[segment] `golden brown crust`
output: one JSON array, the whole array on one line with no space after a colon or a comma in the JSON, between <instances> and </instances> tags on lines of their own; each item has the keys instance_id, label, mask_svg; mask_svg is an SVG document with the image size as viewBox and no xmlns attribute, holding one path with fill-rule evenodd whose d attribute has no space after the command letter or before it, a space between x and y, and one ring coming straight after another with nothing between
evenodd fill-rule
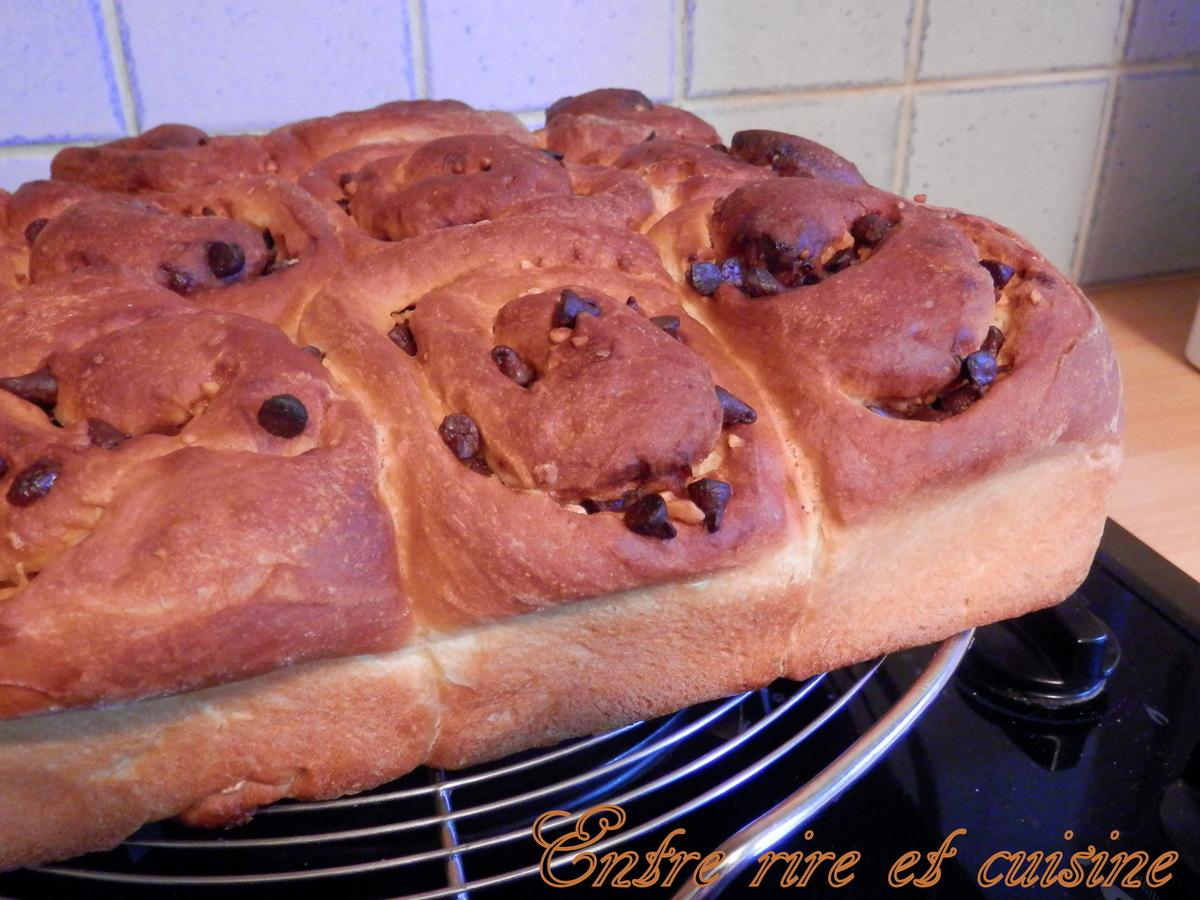
<instances>
[{"instance_id":1,"label":"golden brown crust","mask_svg":"<svg viewBox=\"0 0 1200 900\"><path fill-rule=\"evenodd\" d=\"M552 105L544 132L532 137L512 117L446 101L401 103L289 125L261 138L214 138L178 125L55 160L56 180L0 195L0 688L0 869L111 845L145 821L174 815L199 826L239 822L278 797L323 798L371 787L424 763L456 767L921 642L1058 601L1084 576L1119 460L1119 379L1104 332L1081 294L1018 237L983 219L914 204L865 185L853 165L810 140L774 132L741 132L727 150L700 119L628 91L598 91ZM966 540L983 521L1001 522L986 541Z\"/></svg>"},{"instance_id":2,"label":"golden brown crust","mask_svg":"<svg viewBox=\"0 0 1200 900\"><path fill-rule=\"evenodd\" d=\"M277 324L292 333L305 304L345 262L341 243L318 204L303 190L280 179L246 177L163 194L126 195L95 193L41 206L49 216L32 245L29 264L31 282L42 282L93 266L116 266L135 276L152 281L206 307L237 312ZM223 244L223 256L214 257L214 244Z\"/></svg>"},{"instance_id":3,"label":"golden brown crust","mask_svg":"<svg viewBox=\"0 0 1200 900\"><path fill-rule=\"evenodd\" d=\"M542 140L547 148L577 162L611 164L624 149L637 143L656 140L682 141L706 146L720 143L720 137L713 128L690 112L663 104L655 104L644 95L631 90L603 89L559 100L548 108Z\"/></svg>"},{"instance_id":4,"label":"golden brown crust","mask_svg":"<svg viewBox=\"0 0 1200 900\"><path fill-rule=\"evenodd\" d=\"M0 455L7 461L6 502L0 504L0 584L10 586L0 604L0 716L177 691L266 671L301 659L385 649L403 644L407 631L407 605L396 569L391 522L375 495L375 432L355 406L342 398L317 359L293 346L277 329L243 317L197 310L164 290L102 273L87 273L23 291L0 305L0 328L21 342L0 350L0 373L8 377L43 368L56 380L57 395L47 413L7 392L0 395ZM263 402L283 394L300 400L307 420L299 434L277 437L260 422ZM50 487L25 502L12 499L23 474L39 464L53 465Z\"/></svg>"}]
</instances>

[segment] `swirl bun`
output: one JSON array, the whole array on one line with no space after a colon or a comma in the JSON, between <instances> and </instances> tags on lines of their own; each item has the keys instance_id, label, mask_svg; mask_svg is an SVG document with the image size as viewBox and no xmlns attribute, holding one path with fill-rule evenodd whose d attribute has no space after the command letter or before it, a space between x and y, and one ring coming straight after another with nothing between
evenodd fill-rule
<instances>
[{"instance_id":1,"label":"swirl bun","mask_svg":"<svg viewBox=\"0 0 1200 900\"><path fill-rule=\"evenodd\" d=\"M145 822L171 816L207 827L240 822L279 797L326 798L364 789L426 764L456 768L788 678L798 678L1058 602L1088 571L1120 458L1120 385L1111 346L1085 297L1017 235L981 218L909 201L867 184L851 162L799 135L740 131L727 149L703 120L630 91L603 90L555 102L537 135L510 117L443 100L399 103L287 125L264 136L211 137L181 125L57 157L53 179L0 195L0 677L0 869L112 846Z\"/></svg>"}]
</instances>

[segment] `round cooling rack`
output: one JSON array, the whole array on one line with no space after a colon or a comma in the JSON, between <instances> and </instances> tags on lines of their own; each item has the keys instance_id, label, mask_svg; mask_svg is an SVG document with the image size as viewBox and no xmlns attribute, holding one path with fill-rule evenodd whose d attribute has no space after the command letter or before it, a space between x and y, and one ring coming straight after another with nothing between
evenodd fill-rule
<instances>
[{"instance_id":1,"label":"round cooling rack","mask_svg":"<svg viewBox=\"0 0 1200 900\"><path fill-rule=\"evenodd\" d=\"M883 659L797 682L781 680L764 689L696 706L665 717L458 772L424 768L371 792L326 802L283 802L260 811L251 823L228 831L202 831L167 822L145 827L115 850L0 876L0 897L241 898L277 891L290 897L471 898L530 896L545 888L537 873L542 848L531 838L533 820L548 810L570 811L542 830L551 839L573 827L580 814L600 804L622 807L626 823L588 851L598 854L630 845L647 854L683 816L700 811L723 823L724 855L715 884L679 886L676 898L715 897L746 865L796 831L870 768L910 728L951 677L972 640L969 630L943 642L913 666L907 684L897 685L880 671ZM767 779L773 788L766 802L754 787ZM559 855L556 862L570 866L570 855Z\"/></svg>"}]
</instances>

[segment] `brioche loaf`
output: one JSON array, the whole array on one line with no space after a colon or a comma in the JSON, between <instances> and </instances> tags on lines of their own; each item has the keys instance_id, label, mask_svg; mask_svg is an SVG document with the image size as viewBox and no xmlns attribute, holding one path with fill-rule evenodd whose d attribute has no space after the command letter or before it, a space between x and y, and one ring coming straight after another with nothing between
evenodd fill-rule
<instances>
[{"instance_id":1,"label":"brioche loaf","mask_svg":"<svg viewBox=\"0 0 1200 900\"><path fill-rule=\"evenodd\" d=\"M378 785L423 763L456 768L789 677L798 678L1058 602L1081 581L1096 546L1120 456L1120 388L1114 357L1097 316L1079 291L1017 235L980 218L903 199L867 184L852 163L806 139L771 131L740 132L726 148L706 122L628 90L560 99L532 135L511 117L450 102L407 102L289 125L264 136L215 137L174 124L102 147L62 150L52 176L0 197L0 648L0 869L111 847L146 822L174 816L197 825L232 825L279 798L328 798Z\"/></svg>"}]
</instances>

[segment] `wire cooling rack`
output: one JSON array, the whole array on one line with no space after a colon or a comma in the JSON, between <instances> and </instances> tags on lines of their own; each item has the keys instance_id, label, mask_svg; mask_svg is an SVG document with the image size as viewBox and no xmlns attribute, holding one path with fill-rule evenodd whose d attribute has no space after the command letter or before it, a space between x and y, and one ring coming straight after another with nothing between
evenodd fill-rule
<instances>
[{"instance_id":1,"label":"wire cooling rack","mask_svg":"<svg viewBox=\"0 0 1200 900\"><path fill-rule=\"evenodd\" d=\"M147 826L114 851L0 877L0 896L245 898L275 888L292 897L460 898L527 896L542 888L537 867L541 849L531 837L532 821L548 809L571 811L543 832L551 838L572 826L580 813L599 804L618 805L627 812L627 825L588 850L598 854L631 844L644 852L655 849L662 834L687 813L728 804L725 856L714 885L677 885L677 898L714 897L741 869L796 830L873 765L912 725L949 679L971 642L969 631L941 643L905 689L878 690L881 660L797 682L781 680L767 688L686 709L675 714L459 772L425 769L365 794L324 802L284 802L262 810L250 824L226 831L199 831L168 822ZM772 796L786 798L772 808L751 809L740 793L760 777L785 786ZM827 747L835 731L834 754L813 759L814 735Z\"/></svg>"}]
</instances>

